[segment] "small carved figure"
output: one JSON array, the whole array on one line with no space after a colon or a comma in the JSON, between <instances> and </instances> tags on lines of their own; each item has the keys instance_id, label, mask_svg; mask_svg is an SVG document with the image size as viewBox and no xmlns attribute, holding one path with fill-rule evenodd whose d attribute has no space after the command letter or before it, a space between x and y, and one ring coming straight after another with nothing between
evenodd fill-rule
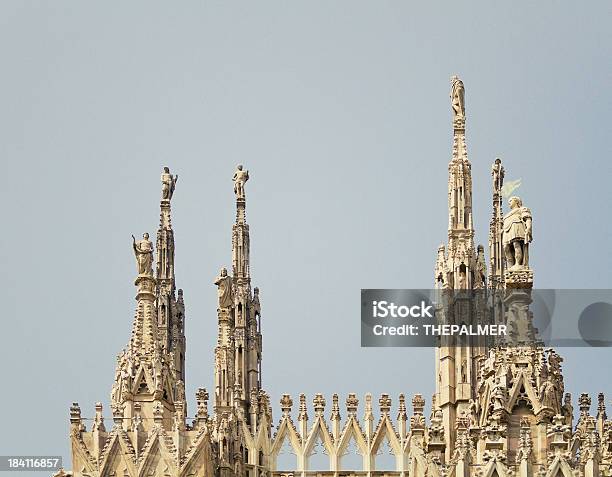
<instances>
[{"instance_id":1,"label":"small carved figure","mask_svg":"<svg viewBox=\"0 0 612 477\"><path fill-rule=\"evenodd\" d=\"M504 168L501 163L501 159L496 158L492 168L493 186L493 190L496 192L501 193L501 189L502 189L505 172Z\"/></svg>"},{"instance_id":2,"label":"small carved figure","mask_svg":"<svg viewBox=\"0 0 612 477\"><path fill-rule=\"evenodd\" d=\"M168 167L165 167L161 176L162 184L162 200L171 200L174 192L176 183L178 179L178 175L172 175Z\"/></svg>"},{"instance_id":3,"label":"small carved figure","mask_svg":"<svg viewBox=\"0 0 612 477\"><path fill-rule=\"evenodd\" d=\"M477 285L483 287L487 286L486 285L487 268L484 253L484 248L482 245L478 245L477 250Z\"/></svg>"},{"instance_id":4,"label":"small carved figure","mask_svg":"<svg viewBox=\"0 0 612 477\"><path fill-rule=\"evenodd\" d=\"M499 378L497 378L493 389L491 398L493 403L493 410L495 411L500 410L504 408L506 399L506 395L505 391L500 382Z\"/></svg>"},{"instance_id":5,"label":"small carved figure","mask_svg":"<svg viewBox=\"0 0 612 477\"><path fill-rule=\"evenodd\" d=\"M478 422L480 411L480 405L478 401L473 399L470 399L469 403L470 425L474 427L478 426Z\"/></svg>"},{"instance_id":6,"label":"small carved figure","mask_svg":"<svg viewBox=\"0 0 612 477\"><path fill-rule=\"evenodd\" d=\"M142 240L136 241L135 237L132 234L133 242L133 247L137 263L139 275L143 275L152 276L153 250L153 245L149 238L149 234L144 232Z\"/></svg>"},{"instance_id":7,"label":"small carved figure","mask_svg":"<svg viewBox=\"0 0 612 477\"><path fill-rule=\"evenodd\" d=\"M233 177L234 185L234 191L237 199L244 199L245 195L244 194L244 184L249 180L249 174L248 170L243 170L243 165L238 165Z\"/></svg>"},{"instance_id":8,"label":"small carved figure","mask_svg":"<svg viewBox=\"0 0 612 477\"><path fill-rule=\"evenodd\" d=\"M185 394L185 386L183 381L179 379L176 383L176 396L175 401L180 401L184 403L185 403L186 399Z\"/></svg>"},{"instance_id":9,"label":"small carved figure","mask_svg":"<svg viewBox=\"0 0 612 477\"><path fill-rule=\"evenodd\" d=\"M155 385L156 390L162 390L162 359L161 354L157 346L154 351L152 362L152 366L153 374Z\"/></svg>"},{"instance_id":10,"label":"small carved figure","mask_svg":"<svg viewBox=\"0 0 612 477\"><path fill-rule=\"evenodd\" d=\"M532 218L531 211L527 208L523 206L520 198L514 196L509 199L511 211L504 215L503 228L503 245L508 269L513 270L528 268L528 249L529 245L532 240Z\"/></svg>"},{"instance_id":11,"label":"small carved figure","mask_svg":"<svg viewBox=\"0 0 612 477\"><path fill-rule=\"evenodd\" d=\"M465 118L464 91L464 84L457 76L453 76L451 79L452 84L450 97L453 110L453 117L454 121Z\"/></svg>"},{"instance_id":12,"label":"small carved figure","mask_svg":"<svg viewBox=\"0 0 612 477\"><path fill-rule=\"evenodd\" d=\"M231 278L227 274L227 270L224 266L220 272L220 276L216 278L214 283L218 288L218 304L219 308L227 308L231 307L233 303L232 282Z\"/></svg>"},{"instance_id":13,"label":"small carved figure","mask_svg":"<svg viewBox=\"0 0 612 477\"><path fill-rule=\"evenodd\" d=\"M554 382L553 382L548 375L540 387L540 395L539 395L542 406L549 408L557 412L559 408L556 389Z\"/></svg>"}]
</instances>

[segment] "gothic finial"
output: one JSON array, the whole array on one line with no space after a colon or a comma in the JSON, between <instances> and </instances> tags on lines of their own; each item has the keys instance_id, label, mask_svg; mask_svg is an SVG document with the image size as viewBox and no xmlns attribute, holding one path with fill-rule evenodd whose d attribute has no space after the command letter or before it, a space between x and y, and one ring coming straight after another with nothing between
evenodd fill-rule
<instances>
[{"instance_id":1,"label":"gothic finial","mask_svg":"<svg viewBox=\"0 0 612 477\"><path fill-rule=\"evenodd\" d=\"M77 402L73 402L70 408L70 422L72 427L79 431L84 431L85 427L82 422L81 411L79 404Z\"/></svg>"},{"instance_id":2,"label":"gothic finial","mask_svg":"<svg viewBox=\"0 0 612 477\"><path fill-rule=\"evenodd\" d=\"M379 406L380 412L384 415L385 415L389 414L392 402L391 399L387 393L383 393L379 399Z\"/></svg>"},{"instance_id":3,"label":"gothic finial","mask_svg":"<svg viewBox=\"0 0 612 477\"><path fill-rule=\"evenodd\" d=\"M605 397L604 393L599 393L598 396L598 414L606 415L606 412Z\"/></svg>"},{"instance_id":4,"label":"gothic finial","mask_svg":"<svg viewBox=\"0 0 612 477\"><path fill-rule=\"evenodd\" d=\"M347 398L346 401L346 407L348 416L356 416L357 409L358 407L359 399L357 398L355 393L349 393Z\"/></svg>"},{"instance_id":5,"label":"gothic finial","mask_svg":"<svg viewBox=\"0 0 612 477\"><path fill-rule=\"evenodd\" d=\"M405 396L402 392L399 396L399 402L398 415L397 419L400 420L406 420L407 418L407 413L405 400Z\"/></svg>"},{"instance_id":6,"label":"gothic finial","mask_svg":"<svg viewBox=\"0 0 612 477\"><path fill-rule=\"evenodd\" d=\"M288 394L283 394L283 395L280 401L281 409L283 413L283 415L287 415L286 416L290 414L293 403L293 402L290 395Z\"/></svg>"},{"instance_id":7,"label":"gothic finial","mask_svg":"<svg viewBox=\"0 0 612 477\"><path fill-rule=\"evenodd\" d=\"M365 398L365 407L364 411L365 417L366 420L371 419L373 418L372 413L372 394L370 393L366 393Z\"/></svg>"},{"instance_id":8,"label":"gothic finial","mask_svg":"<svg viewBox=\"0 0 612 477\"><path fill-rule=\"evenodd\" d=\"M425 419L423 413L425 405L425 401L421 394L415 394L412 400L413 410L413 415L411 416L410 423L411 429L423 429L425 426Z\"/></svg>"},{"instance_id":9,"label":"gothic finial","mask_svg":"<svg viewBox=\"0 0 612 477\"><path fill-rule=\"evenodd\" d=\"M117 403L113 403L112 405L111 403L111 410L113 418L113 422L115 426L119 426L122 424L123 420L123 412L122 407L121 405Z\"/></svg>"},{"instance_id":10,"label":"gothic finial","mask_svg":"<svg viewBox=\"0 0 612 477\"><path fill-rule=\"evenodd\" d=\"M300 404L299 405L299 411L298 420L302 421L303 420L308 420L307 410L306 405L306 399L305 394L301 393L299 397Z\"/></svg>"},{"instance_id":11,"label":"gothic finial","mask_svg":"<svg viewBox=\"0 0 612 477\"><path fill-rule=\"evenodd\" d=\"M196 392L197 413L196 417L199 422L205 422L208 418L208 404L209 394L205 388L198 388Z\"/></svg>"},{"instance_id":12,"label":"gothic finial","mask_svg":"<svg viewBox=\"0 0 612 477\"><path fill-rule=\"evenodd\" d=\"M579 402L580 414L585 417L590 415L591 397L586 393L581 393L580 397L579 398Z\"/></svg>"},{"instance_id":13,"label":"gothic finial","mask_svg":"<svg viewBox=\"0 0 612 477\"><path fill-rule=\"evenodd\" d=\"M93 431L105 432L104 420L103 415L103 406L101 402L96 402L95 407L95 415L92 430Z\"/></svg>"},{"instance_id":14,"label":"gothic finial","mask_svg":"<svg viewBox=\"0 0 612 477\"><path fill-rule=\"evenodd\" d=\"M316 417L317 416L322 416L325 408L326 402L322 394L321 393L317 393L314 398L313 403Z\"/></svg>"},{"instance_id":15,"label":"gothic finial","mask_svg":"<svg viewBox=\"0 0 612 477\"><path fill-rule=\"evenodd\" d=\"M339 398L338 394L334 393L332 396L332 407L331 420L335 420L339 421L340 419Z\"/></svg>"}]
</instances>

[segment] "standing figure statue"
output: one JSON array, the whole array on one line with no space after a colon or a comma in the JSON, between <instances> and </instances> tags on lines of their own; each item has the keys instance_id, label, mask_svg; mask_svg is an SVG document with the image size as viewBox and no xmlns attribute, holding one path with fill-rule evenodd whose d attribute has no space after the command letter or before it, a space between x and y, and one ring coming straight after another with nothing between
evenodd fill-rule
<instances>
[{"instance_id":1,"label":"standing figure statue","mask_svg":"<svg viewBox=\"0 0 612 477\"><path fill-rule=\"evenodd\" d=\"M132 234L133 242L133 247L136 258L138 269L138 274L143 275L152 276L153 250L153 245L149 238L149 234L144 232L142 240L136 241L135 237Z\"/></svg>"},{"instance_id":2,"label":"standing figure statue","mask_svg":"<svg viewBox=\"0 0 612 477\"><path fill-rule=\"evenodd\" d=\"M479 287L486 288L487 273L487 269L486 260L484 254L484 249L483 245L478 245L477 250L477 283L475 284Z\"/></svg>"},{"instance_id":3,"label":"standing figure statue","mask_svg":"<svg viewBox=\"0 0 612 477\"><path fill-rule=\"evenodd\" d=\"M501 193L505 171L501 163L501 159L496 158L494 163L492 167L493 187L493 192Z\"/></svg>"},{"instance_id":4,"label":"standing figure statue","mask_svg":"<svg viewBox=\"0 0 612 477\"><path fill-rule=\"evenodd\" d=\"M451 85L451 94L450 94L453 111L453 120L456 121L459 119L464 119L465 117L464 89L464 84L456 75L451 78L452 87Z\"/></svg>"},{"instance_id":5,"label":"standing figure statue","mask_svg":"<svg viewBox=\"0 0 612 477\"><path fill-rule=\"evenodd\" d=\"M532 241L532 218L531 211L527 208L523 206L520 198L513 196L509 200L511 210L504 215L503 226L503 240L504 252L507 264L509 270L525 269L529 267L528 254L529 243Z\"/></svg>"},{"instance_id":6,"label":"standing figure statue","mask_svg":"<svg viewBox=\"0 0 612 477\"><path fill-rule=\"evenodd\" d=\"M227 273L227 269L223 267L220 272L220 276L216 278L214 283L218 288L218 304L219 308L227 308L231 307L233 303L232 280Z\"/></svg>"},{"instance_id":7,"label":"standing figure statue","mask_svg":"<svg viewBox=\"0 0 612 477\"><path fill-rule=\"evenodd\" d=\"M249 177L248 170L243 170L243 165L238 165L233 177L234 185L234 191L237 199L244 199L245 195L244 194L244 184L248 181Z\"/></svg>"},{"instance_id":8,"label":"standing figure statue","mask_svg":"<svg viewBox=\"0 0 612 477\"><path fill-rule=\"evenodd\" d=\"M178 175L173 176L170 172L169 167L164 167L163 172L161 176L162 186L162 200L171 200L175 187L176 183L178 179Z\"/></svg>"},{"instance_id":9,"label":"standing figure statue","mask_svg":"<svg viewBox=\"0 0 612 477\"><path fill-rule=\"evenodd\" d=\"M493 410L498 411L504 409L506 401L506 396L505 389L502 385L499 378L496 378L493 388L491 396L491 400L493 405Z\"/></svg>"}]
</instances>

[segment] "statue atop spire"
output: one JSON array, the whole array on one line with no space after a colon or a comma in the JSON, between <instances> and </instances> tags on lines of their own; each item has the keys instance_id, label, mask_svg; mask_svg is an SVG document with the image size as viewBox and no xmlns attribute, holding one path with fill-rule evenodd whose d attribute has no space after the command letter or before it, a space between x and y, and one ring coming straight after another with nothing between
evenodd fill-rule
<instances>
[{"instance_id":1,"label":"statue atop spire","mask_svg":"<svg viewBox=\"0 0 612 477\"><path fill-rule=\"evenodd\" d=\"M176 183L178 180L178 175L172 175L168 167L164 167L163 172L161 176L162 186L162 201L171 201L175 188Z\"/></svg>"},{"instance_id":2,"label":"statue atop spire","mask_svg":"<svg viewBox=\"0 0 612 477\"><path fill-rule=\"evenodd\" d=\"M218 304L219 308L230 308L233 304L233 296L232 281L231 277L227 275L227 270L224 266L220 271L220 275L215 279L214 283L218 288Z\"/></svg>"},{"instance_id":3,"label":"statue atop spire","mask_svg":"<svg viewBox=\"0 0 612 477\"><path fill-rule=\"evenodd\" d=\"M453 112L453 124L457 127L462 127L465 121L465 117L464 86L463 81L456 76L451 76L451 91L450 95Z\"/></svg>"},{"instance_id":4,"label":"statue atop spire","mask_svg":"<svg viewBox=\"0 0 612 477\"><path fill-rule=\"evenodd\" d=\"M138 268L138 274L141 275L152 276L153 274L152 270L153 254L153 245L149 238L149 234L144 232L142 240L136 241L134 235L132 235L133 241L133 246Z\"/></svg>"},{"instance_id":5,"label":"statue atop spire","mask_svg":"<svg viewBox=\"0 0 612 477\"><path fill-rule=\"evenodd\" d=\"M235 172L232 180L234 181L234 192L237 199L245 199L244 185L249 180L249 174L248 170L244 170L242 165L239 163Z\"/></svg>"},{"instance_id":6,"label":"statue atop spire","mask_svg":"<svg viewBox=\"0 0 612 477\"><path fill-rule=\"evenodd\" d=\"M509 199L510 208L510 212L504 215L503 224L503 244L507 265L510 270L529 269L529 245L532 240L532 217L531 212L527 207L523 207L521 198L514 196Z\"/></svg>"}]
</instances>

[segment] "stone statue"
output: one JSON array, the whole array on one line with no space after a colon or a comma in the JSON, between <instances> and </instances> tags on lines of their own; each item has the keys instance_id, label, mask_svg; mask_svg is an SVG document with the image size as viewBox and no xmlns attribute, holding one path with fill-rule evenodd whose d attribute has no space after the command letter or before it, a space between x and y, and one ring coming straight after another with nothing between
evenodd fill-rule
<instances>
[{"instance_id":1,"label":"stone statue","mask_svg":"<svg viewBox=\"0 0 612 477\"><path fill-rule=\"evenodd\" d=\"M522 206L522 202L520 198L514 196L509 199L511 211L504 215L503 226L503 241L504 251L508 268L510 270L524 269L529 267L528 256L528 250L529 244L532 240L532 218L531 211L527 208Z\"/></svg>"},{"instance_id":2,"label":"stone statue","mask_svg":"<svg viewBox=\"0 0 612 477\"><path fill-rule=\"evenodd\" d=\"M133 242L133 247L138 267L138 274L143 275L152 276L153 250L153 245L149 238L149 233L143 233L143 239L137 242L132 234Z\"/></svg>"},{"instance_id":3,"label":"stone statue","mask_svg":"<svg viewBox=\"0 0 612 477\"><path fill-rule=\"evenodd\" d=\"M495 411L503 409L505 407L506 395L505 391L498 377L494 385L492 392L491 398L493 405L493 410Z\"/></svg>"},{"instance_id":4,"label":"stone statue","mask_svg":"<svg viewBox=\"0 0 612 477\"><path fill-rule=\"evenodd\" d=\"M162 358L161 353L158 347L155 347L153 352L152 365L152 372L154 380L156 390L161 390L163 385L162 380L163 375L162 374Z\"/></svg>"},{"instance_id":5,"label":"stone statue","mask_svg":"<svg viewBox=\"0 0 612 477\"><path fill-rule=\"evenodd\" d=\"M477 250L477 277L478 285L483 287L486 285L487 271L487 267L485 258L484 253L484 248L482 245L478 245Z\"/></svg>"},{"instance_id":6,"label":"stone statue","mask_svg":"<svg viewBox=\"0 0 612 477\"><path fill-rule=\"evenodd\" d=\"M234 185L234 190L237 199L242 199L245 197L244 192L244 184L248 181L249 177L248 170L243 170L243 165L238 165L233 177Z\"/></svg>"},{"instance_id":7,"label":"stone statue","mask_svg":"<svg viewBox=\"0 0 612 477\"><path fill-rule=\"evenodd\" d=\"M176 384L176 396L175 401L177 401L186 402L185 391L185 386L183 381L182 380L178 380Z\"/></svg>"},{"instance_id":8,"label":"stone statue","mask_svg":"<svg viewBox=\"0 0 612 477\"><path fill-rule=\"evenodd\" d=\"M478 425L480 410L480 405L478 401L470 398L468 410L469 408L470 424L473 427L477 427Z\"/></svg>"},{"instance_id":9,"label":"stone statue","mask_svg":"<svg viewBox=\"0 0 612 477\"><path fill-rule=\"evenodd\" d=\"M219 308L228 308L232 306L233 302L232 282L231 277L228 276L226 268L223 267L220 272L220 276L216 278L214 283L218 288L218 304Z\"/></svg>"},{"instance_id":10,"label":"stone statue","mask_svg":"<svg viewBox=\"0 0 612 477\"><path fill-rule=\"evenodd\" d=\"M555 385L548 375L541 386L539 396L542 406L552 409L556 412L559 408L556 389Z\"/></svg>"},{"instance_id":11,"label":"stone statue","mask_svg":"<svg viewBox=\"0 0 612 477\"><path fill-rule=\"evenodd\" d=\"M162 200L171 200L173 193L175 189L176 182L178 181L178 175L173 176L170 172L169 167L165 167L161 176L162 184Z\"/></svg>"},{"instance_id":12,"label":"stone statue","mask_svg":"<svg viewBox=\"0 0 612 477\"><path fill-rule=\"evenodd\" d=\"M454 121L465 118L464 91L464 87L463 83L457 76L453 76L451 79L452 84L450 97L453 110L453 119Z\"/></svg>"},{"instance_id":13,"label":"stone statue","mask_svg":"<svg viewBox=\"0 0 612 477\"><path fill-rule=\"evenodd\" d=\"M502 189L505 172L504 168L501 163L501 159L496 158L492 168L493 186L493 190L501 194L501 189Z\"/></svg>"}]
</instances>

